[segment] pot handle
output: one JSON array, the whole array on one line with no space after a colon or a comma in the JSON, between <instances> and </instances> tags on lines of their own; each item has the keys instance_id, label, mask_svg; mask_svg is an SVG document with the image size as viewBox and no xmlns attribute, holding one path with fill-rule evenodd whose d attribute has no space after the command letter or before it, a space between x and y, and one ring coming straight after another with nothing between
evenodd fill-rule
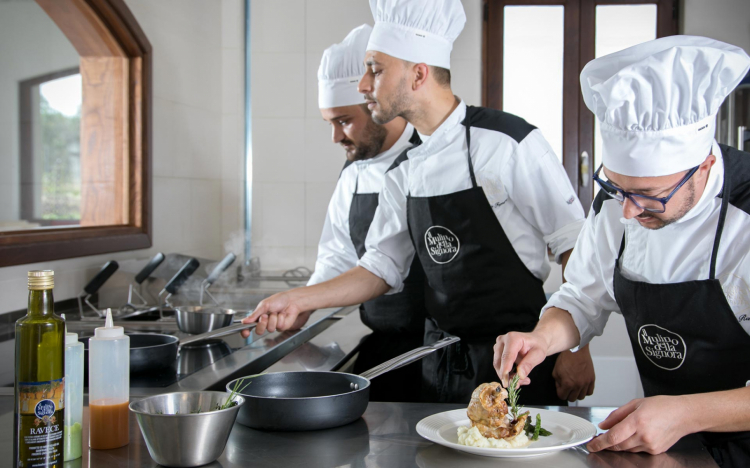
<instances>
[{"instance_id":1,"label":"pot handle","mask_svg":"<svg viewBox=\"0 0 750 468\"><path fill-rule=\"evenodd\" d=\"M242 323L225 327L223 327L213 331L180 339L179 345L180 346L208 339L230 335L243 330L255 328L257 322L252 323Z\"/></svg>"},{"instance_id":2,"label":"pot handle","mask_svg":"<svg viewBox=\"0 0 750 468\"><path fill-rule=\"evenodd\" d=\"M360 374L360 376L368 379L372 379L392 370L405 366L421 359L427 355L439 349L460 341L460 337L452 336L440 340L431 345L420 347L396 357L379 365Z\"/></svg>"}]
</instances>

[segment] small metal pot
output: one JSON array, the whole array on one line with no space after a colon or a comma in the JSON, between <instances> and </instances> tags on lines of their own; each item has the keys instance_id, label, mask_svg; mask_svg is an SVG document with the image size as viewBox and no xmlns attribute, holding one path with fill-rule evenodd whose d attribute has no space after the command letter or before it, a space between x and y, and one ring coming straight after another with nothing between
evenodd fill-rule
<instances>
[{"instance_id":1,"label":"small metal pot","mask_svg":"<svg viewBox=\"0 0 750 468\"><path fill-rule=\"evenodd\" d=\"M185 392L157 395L133 402L129 406L130 410L135 413L150 455L160 465L172 467L196 467L215 461L223 452L240 408L246 402L243 397L235 395L234 400L238 405L222 410L213 410L231 397L229 392Z\"/></svg>"},{"instance_id":2,"label":"small metal pot","mask_svg":"<svg viewBox=\"0 0 750 468\"><path fill-rule=\"evenodd\" d=\"M175 318L179 329L185 333L194 334L200 334L222 328L232 324L235 314L233 309L226 309L221 307L211 306L175 306Z\"/></svg>"}]
</instances>

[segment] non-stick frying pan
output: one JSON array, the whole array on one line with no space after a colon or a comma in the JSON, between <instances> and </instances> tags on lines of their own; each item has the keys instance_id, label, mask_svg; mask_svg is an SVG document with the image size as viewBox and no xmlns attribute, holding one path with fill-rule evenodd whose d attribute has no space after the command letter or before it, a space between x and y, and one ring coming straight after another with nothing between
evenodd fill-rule
<instances>
[{"instance_id":1,"label":"non-stick frying pan","mask_svg":"<svg viewBox=\"0 0 750 468\"><path fill-rule=\"evenodd\" d=\"M130 338L130 373L136 373L170 367L176 363L179 348L185 345L232 334L245 329L252 328L257 324L237 324L199 335L192 336L181 339L173 335L144 333L126 333ZM84 362L88 364L88 346L89 336L78 337L84 345Z\"/></svg>"},{"instance_id":2,"label":"non-stick frying pan","mask_svg":"<svg viewBox=\"0 0 750 468\"><path fill-rule=\"evenodd\" d=\"M302 431L324 429L345 425L358 419L365 411L369 402L370 380L384 373L410 364L439 349L459 341L459 337L448 337L428 346L421 347L394 358L359 375L336 372L320 372L314 371L269 373L248 377L238 384L239 388L246 386L239 394L245 398L245 403L240 409L237 421L244 425L255 429L275 431ZM227 390L232 391L240 378L227 383Z\"/></svg>"}]
</instances>

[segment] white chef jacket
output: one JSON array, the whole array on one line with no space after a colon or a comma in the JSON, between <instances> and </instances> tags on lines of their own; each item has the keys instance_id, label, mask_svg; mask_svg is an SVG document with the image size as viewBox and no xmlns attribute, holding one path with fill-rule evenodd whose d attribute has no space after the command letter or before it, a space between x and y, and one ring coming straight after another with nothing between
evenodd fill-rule
<instances>
[{"instance_id":1,"label":"white chef jacket","mask_svg":"<svg viewBox=\"0 0 750 468\"><path fill-rule=\"evenodd\" d=\"M580 333L582 347L595 336L601 335L611 312L621 312L615 300L613 281L614 269L624 231L626 231L626 244L620 264L622 274L628 279L656 284L672 283L708 279L711 255L721 207L721 199L716 197L722 190L724 178L724 165L719 145L714 141L712 151L717 160L710 172L705 190L697 204L683 218L659 230L650 230L643 227L634 219L624 220L620 203L612 198L606 198L597 214L592 207L565 272L566 283L549 300L542 312L553 306L570 312ZM727 213L716 261L716 273L728 302L743 328L750 334L750 215L730 203Z\"/></svg>"},{"instance_id":2,"label":"white chef jacket","mask_svg":"<svg viewBox=\"0 0 750 468\"><path fill-rule=\"evenodd\" d=\"M514 249L530 272L543 281L548 277L550 268L546 258L548 245L558 262L561 254L572 249L586 217L560 162L539 130L535 129L519 141L502 131L471 127L471 153L477 184L482 187L498 220ZM392 288L389 293L401 291L415 252L407 225L407 195L426 197L448 194L472 188L467 159L467 145L463 121L468 107L462 102L424 143L408 152L408 159L386 174L385 185L379 196L379 205L366 239L366 253L357 264L384 280Z\"/></svg>"},{"instance_id":3,"label":"white chef jacket","mask_svg":"<svg viewBox=\"0 0 750 468\"><path fill-rule=\"evenodd\" d=\"M385 173L399 155L412 144L409 141L414 132L413 126L407 123L403 133L390 149L370 159L353 162L342 171L329 205L319 245L315 269L307 286L330 280L356 266L358 259L356 249L351 240L349 226L349 216L352 199L356 187L358 193L379 193L382 187Z\"/></svg>"}]
</instances>

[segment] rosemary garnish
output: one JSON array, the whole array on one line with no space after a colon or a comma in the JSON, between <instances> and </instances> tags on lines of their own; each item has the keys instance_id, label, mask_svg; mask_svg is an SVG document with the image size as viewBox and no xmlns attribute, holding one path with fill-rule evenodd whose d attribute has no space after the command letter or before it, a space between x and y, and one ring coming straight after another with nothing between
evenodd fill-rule
<instances>
[{"instance_id":1,"label":"rosemary garnish","mask_svg":"<svg viewBox=\"0 0 750 468\"><path fill-rule=\"evenodd\" d=\"M233 400L237 394L240 393L253 382L249 382L243 386L243 384L246 379L250 379L262 374L257 374L247 377L238 379L235 383L229 396L225 403L221 405L217 405L217 410L223 410L237 405L237 402Z\"/></svg>"},{"instance_id":2,"label":"rosemary garnish","mask_svg":"<svg viewBox=\"0 0 750 468\"><path fill-rule=\"evenodd\" d=\"M521 389L518 384L520 377L518 373L510 381L507 389L508 395L508 400L510 404L510 413L514 421L518 420L519 412L523 407L518 406L518 402L519 396Z\"/></svg>"}]
</instances>

